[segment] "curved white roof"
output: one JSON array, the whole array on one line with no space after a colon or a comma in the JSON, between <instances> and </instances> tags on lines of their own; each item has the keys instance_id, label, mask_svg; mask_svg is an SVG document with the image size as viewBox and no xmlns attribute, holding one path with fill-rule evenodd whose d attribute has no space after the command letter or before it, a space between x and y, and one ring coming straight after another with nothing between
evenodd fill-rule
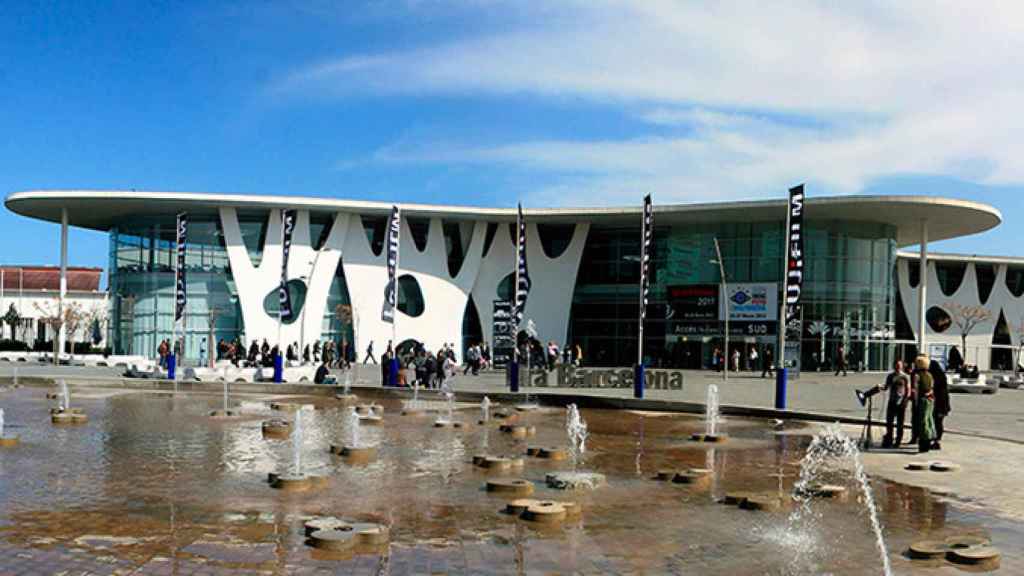
<instances>
[{"instance_id":1,"label":"curved white roof","mask_svg":"<svg viewBox=\"0 0 1024 576\"><path fill-rule=\"evenodd\" d=\"M176 192L151 192L100 190L34 190L11 193L5 200L6 207L17 214L59 223L62 206L68 208L69 223L75 226L104 231L129 217L168 216L181 212L213 215L219 206L232 206L243 212L282 208L295 208L327 212L345 211L364 214L385 215L389 213L391 203L312 197ZM992 206L972 201L922 196L851 196L808 197L805 204L807 220L845 220L893 225L897 230L897 242L901 247L919 243L920 222L927 219L930 242L987 231L1002 223L1001 213ZM654 206L659 223L683 224L710 221L778 221L785 217L786 197L775 200L659 205ZM585 220L597 224L629 224L637 222L641 206L579 208L524 208L525 214L536 221L553 223ZM515 218L515 209L399 203L406 215L461 220L511 221Z\"/></svg>"}]
</instances>

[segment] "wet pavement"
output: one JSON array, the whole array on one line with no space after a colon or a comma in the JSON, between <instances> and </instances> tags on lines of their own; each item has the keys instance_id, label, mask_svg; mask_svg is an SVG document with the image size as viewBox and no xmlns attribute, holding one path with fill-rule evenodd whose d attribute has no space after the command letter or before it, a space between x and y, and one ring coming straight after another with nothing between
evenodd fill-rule
<instances>
[{"instance_id":1,"label":"wet pavement","mask_svg":"<svg viewBox=\"0 0 1024 576\"><path fill-rule=\"evenodd\" d=\"M497 430L498 421L481 427L478 407L463 407L455 413L465 428L433 428L434 415L400 416L401 403L385 396L376 400L386 408L383 425L361 427L361 438L380 447L376 461L352 466L328 452L329 445L348 442L347 408L327 398L294 399L317 406L304 416L303 471L328 476L327 486L304 493L285 493L268 487L267 473L288 470L293 459L292 441L263 439L260 424L271 417L291 419L292 413L270 411L266 397L248 396L231 399L244 416L230 420L210 419L209 410L222 407L218 396L74 389L71 402L89 415L89 423L73 427L53 427L42 387L0 391L10 433L22 437L19 447L0 449L0 575L15 574L646 574L881 574L881 565L864 508L842 470L831 480L849 485L851 497L814 503L814 528L790 521L792 507L756 512L714 502L737 490L771 497L790 494L812 429L789 423L784 434L777 434L771 422L730 418L721 425L730 440L715 445L689 442L690 434L704 429L697 416L582 409L590 434L583 469L607 475L609 485L591 492L560 492L543 486L546 472L569 469L572 464L528 458L520 476L535 483L534 498L578 501L582 516L545 529L499 512L507 500L482 489L490 475L470 464L473 454L522 455L528 446L566 446L564 409L544 409L520 415L519 422L537 426L537 436L518 441ZM926 564L902 556L911 541L965 533L987 536L1004 552L999 573L1024 573L1024 524L979 506L934 495L927 490L878 479L871 484L896 574L959 574L964 570L948 563ZM390 544L330 557L304 544L303 520L318 514L382 523L391 527ZM709 468L715 472L710 483L690 486L652 480L659 469Z\"/></svg>"}]
</instances>

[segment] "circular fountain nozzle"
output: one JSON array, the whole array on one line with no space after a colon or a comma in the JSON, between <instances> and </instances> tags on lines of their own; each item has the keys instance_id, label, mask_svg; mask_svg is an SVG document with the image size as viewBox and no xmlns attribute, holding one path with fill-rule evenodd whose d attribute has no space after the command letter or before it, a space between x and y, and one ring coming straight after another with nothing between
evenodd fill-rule
<instances>
[{"instance_id":1,"label":"circular fountain nozzle","mask_svg":"<svg viewBox=\"0 0 1024 576\"><path fill-rule=\"evenodd\" d=\"M305 534L310 537L315 531L324 530L351 532L352 528L350 524L344 520L330 516L325 517L315 517L308 520L304 523Z\"/></svg>"},{"instance_id":2,"label":"circular fountain nozzle","mask_svg":"<svg viewBox=\"0 0 1024 576\"><path fill-rule=\"evenodd\" d=\"M342 551L346 551L354 546L356 542L356 536L352 530L322 529L313 532L309 534L309 543L315 548L337 552Z\"/></svg>"},{"instance_id":3,"label":"circular fountain nozzle","mask_svg":"<svg viewBox=\"0 0 1024 576\"><path fill-rule=\"evenodd\" d=\"M561 503L548 500L543 501L538 501L526 507L525 511L520 515L524 520L541 523L551 523L563 521L567 516L567 512L565 508Z\"/></svg>"},{"instance_id":4,"label":"circular fountain nozzle","mask_svg":"<svg viewBox=\"0 0 1024 576\"><path fill-rule=\"evenodd\" d=\"M261 427L262 433L265 438L280 439L284 439L290 436L292 429L292 425L290 421L279 419L272 419L262 423Z\"/></svg>"},{"instance_id":5,"label":"circular fountain nozzle","mask_svg":"<svg viewBox=\"0 0 1024 576\"><path fill-rule=\"evenodd\" d=\"M937 559L944 558L951 547L943 541L925 540L912 543L908 548L907 555L913 559Z\"/></svg>"},{"instance_id":6,"label":"circular fountain nozzle","mask_svg":"<svg viewBox=\"0 0 1024 576\"><path fill-rule=\"evenodd\" d=\"M488 480L485 485L488 492L516 495L519 496L528 496L534 492L534 487L533 483L525 479L513 478L499 478Z\"/></svg>"},{"instance_id":7,"label":"circular fountain nozzle","mask_svg":"<svg viewBox=\"0 0 1024 576\"><path fill-rule=\"evenodd\" d=\"M947 553L946 557L951 563L982 566L993 568L999 564L1001 553L998 549L991 546L972 546L974 547L952 549Z\"/></svg>"},{"instance_id":8,"label":"circular fountain nozzle","mask_svg":"<svg viewBox=\"0 0 1024 576\"><path fill-rule=\"evenodd\" d=\"M274 488L279 489L285 492L299 492L308 490L316 484L313 477L303 474L283 474L277 476L276 480L270 485Z\"/></svg>"}]
</instances>

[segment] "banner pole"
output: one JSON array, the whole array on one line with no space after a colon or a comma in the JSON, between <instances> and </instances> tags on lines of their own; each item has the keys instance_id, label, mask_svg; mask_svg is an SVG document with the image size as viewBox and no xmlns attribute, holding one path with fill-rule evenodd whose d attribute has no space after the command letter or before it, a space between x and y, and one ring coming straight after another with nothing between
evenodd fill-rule
<instances>
[{"instance_id":1,"label":"banner pole","mask_svg":"<svg viewBox=\"0 0 1024 576\"><path fill-rule=\"evenodd\" d=\"M787 323L786 312L786 286L790 246L789 237L789 230L791 223L791 209L789 197L787 196L785 222L782 236L783 244L782 276L780 282L780 290L778 328L779 332L778 336L779 348L778 353L776 354L778 367L780 370L785 368L785 347Z\"/></svg>"},{"instance_id":2,"label":"banner pole","mask_svg":"<svg viewBox=\"0 0 1024 576\"><path fill-rule=\"evenodd\" d=\"M280 242L282 261L282 280L279 289L277 320L277 352L273 359L273 381L280 384L283 380L282 331L283 306L285 304L281 301L280 290L287 290L287 284L286 280L287 272L285 266L285 231L287 215L283 207L280 211Z\"/></svg>"},{"instance_id":3,"label":"banner pole","mask_svg":"<svg viewBox=\"0 0 1024 576\"><path fill-rule=\"evenodd\" d=\"M398 372L400 365L398 358L397 323L399 318L399 312L398 307L400 284L399 280L400 272L400 264L401 244L400 240L401 230L401 213L400 210L396 212L399 239L397 243L397 248L395 256L394 291L395 304L392 317L392 356L389 362L389 381L387 385L397 387L399 381L398 376Z\"/></svg>"},{"instance_id":4,"label":"banner pole","mask_svg":"<svg viewBox=\"0 0 1024 576\"><path fill-rule=\"evenodd\" d=\"M637 362L634 371L634 398L643 399L645 384L645 371L643 361L645 304L646 292L647 261L648 209L649 195L644 198L641 212L640 273L638 308L638 347Z\"/></svg>"},{"instance_id":5,"label":"banner pole","mask_svg":"<svg viewBox=\"0 0 1024 576\"><path fill-rule=\"evenodd\" d=\"M512 300L513 334L514 347L513 350L513 368L510 372L510 391L517 394L519 390L519 358L518 337L520 324L518 310L519 284L519 276L521 252L521 204L517 214L515 227L516 247L514 262L514 278ZM529 350L529 340L527 340L527 346ZM526 370L529 372L529 365Z\"/></svg>"},{"instance_id":6,"label":"banner pole","mask_svg":"<svg viewBox=\"0 0 1024 576\"><path fill-rule=\"evenodd\" d=\"M174 290L172 324L172 337L170 349L170 359L168 363L168 377L177 382L179 370L177 369L179 349L178 334L178 286L181 270L180 263L181 244L183 239L181 233L181 221L185 213L181 212L176 215L175 232L174 275ZM186 288L184 282L181 288L184 296ZM184 306L181 313L184 318Z\"/></svg>"}]
</instances>

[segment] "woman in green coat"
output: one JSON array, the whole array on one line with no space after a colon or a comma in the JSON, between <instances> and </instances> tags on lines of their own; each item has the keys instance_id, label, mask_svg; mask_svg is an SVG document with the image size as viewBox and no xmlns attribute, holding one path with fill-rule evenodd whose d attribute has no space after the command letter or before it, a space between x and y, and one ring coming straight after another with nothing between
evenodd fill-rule
<instances>
[{"instance_id":1,"label":"woman in green coat","mask_svg":"<svg viewBox=\"0 0 1024 576\"><path fill-rule=\"evenodd\" d=\"M915 397L915 418L918 428L915 432L917 439L920 453L928 452L936 436L933 416L934 408L934 381L929 369L929 359L924 356L918 356L915 360L915 369L913 375L913 393Z\"/></svg>"}]
</instances>

